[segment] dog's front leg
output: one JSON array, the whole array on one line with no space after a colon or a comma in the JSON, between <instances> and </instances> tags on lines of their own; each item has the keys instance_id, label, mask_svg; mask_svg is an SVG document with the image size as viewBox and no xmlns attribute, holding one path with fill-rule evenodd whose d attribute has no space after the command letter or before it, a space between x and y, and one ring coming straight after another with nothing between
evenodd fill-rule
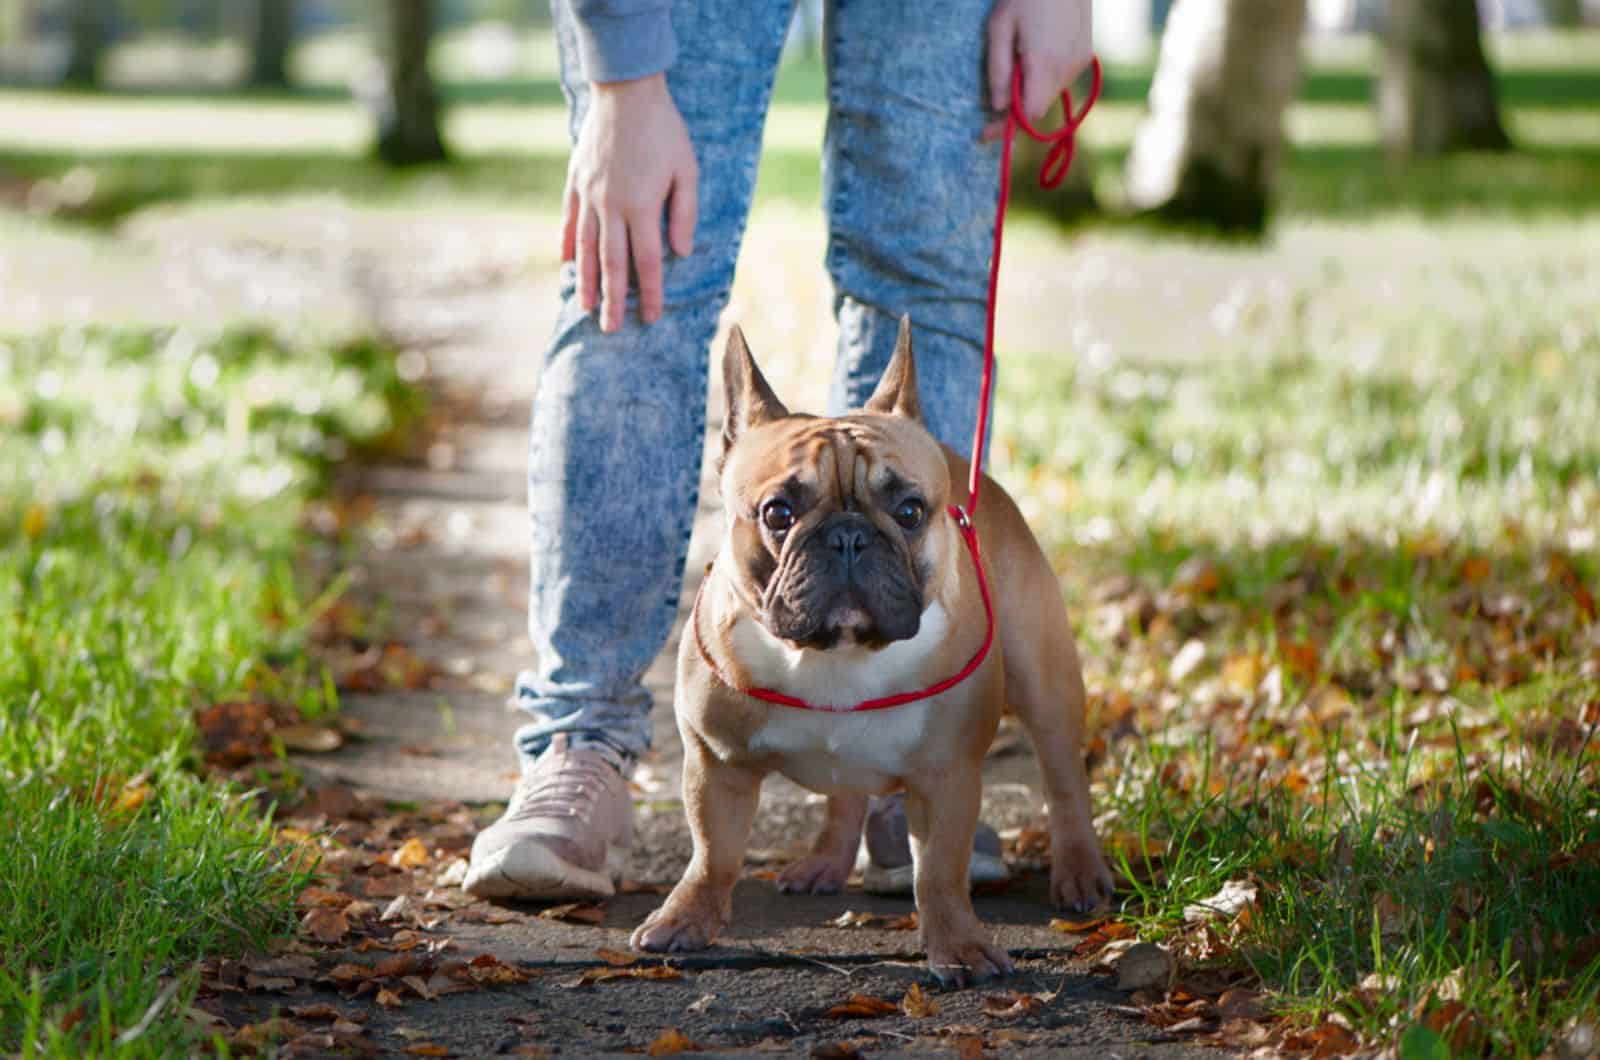
<instances>
[{"instance_id":1,"label":"dog's front leg","mask_svg":"<svg viewBox=\"0 0 1600 1060\"><path fill-rule=\"evenodd\" d=\"M778 890L789 893L835 894L843 889L856 860L869 799L866 795L846 794L828 795L825 824L813 842L810 853L805 858L786 867L778 876Z\"/></svg>"},{"instance_id":2,"label":"dog's front leg","mask_svg":"<svg viewBox=\"0 0 1600 1060\"><path fill-rule=\"evenodd\" d=\"M684 731L683 798L693 841L693 854L683 876L664 903L631 936L633 948L649 951L680 951L701 949L711 944L730 920L733 888L740 871L753 815L758 804L762 774L721 763L694 733Z\"/></svg>"},{"instance_id":3,"label":"dog's front leg","mask_svg":"<svg viewBox=\"0 0 1600 1060\"><path fill-rule=\"evenodd\" d=\"M906 808L914 861L914 887L921 934L931 970L945 986L963 986L1014 971L1014 965L1004 950L996 946L973 910L969 892L968 867L981 799L981 774L978 762L919 781L907 780Z\"/></svg>"}]
</instances>

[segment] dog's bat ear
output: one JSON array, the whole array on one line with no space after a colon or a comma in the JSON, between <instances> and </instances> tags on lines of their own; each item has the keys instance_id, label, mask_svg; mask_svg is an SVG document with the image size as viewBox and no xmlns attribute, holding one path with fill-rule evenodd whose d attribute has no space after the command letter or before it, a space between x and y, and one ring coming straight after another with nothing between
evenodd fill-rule
<instances>
[{"instance_id":1,"label":"dog's bat ear","mask_svg":"<svg viewBox=\"0 0 1600 1060\"><path fill-rule=\"evenodd\" d=\"M863 407L864 411L906 417L920 422L922 418L918 393L909 314L901 317L896 345L890 361L874 392Z\"/></svg>"},{"instance_id":2,"label":"dog's bat ear","mask_svg":"<svg viewBox=\"0 0 1600 1060\"><path fill-rule=\"evenodd\" d=\"M726 412L722 430L725 453L745 429L788 416L788 411L772 390L753 358L740 328L735 325L731 328L725 352L723 366L726 400Z\"/></svg>"}]
</instances>

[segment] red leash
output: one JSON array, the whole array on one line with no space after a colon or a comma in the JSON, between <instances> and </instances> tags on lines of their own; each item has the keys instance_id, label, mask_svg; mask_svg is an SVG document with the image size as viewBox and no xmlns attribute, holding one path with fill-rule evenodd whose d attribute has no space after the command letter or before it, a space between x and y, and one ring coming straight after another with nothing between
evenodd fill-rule
<instances>
[{"instance_id":1,"label":"red leash","mask_svg":"<svg viewBox=\"0 0 1600 1060\"><path fill-rule=\"evenodd\" d=\"M1037 142L1050 144L1038 178L1041 188L1053 191L1065 178L1075 157L1076 133L1103 90L1103 71L1097 57L1091 63L1092 82L1083 108L1075 113L1069 89L1061 92L1064 121L1059 129L1044 133L1035 128L1021 108L1021 64L1014 71L1011 99L1003 136L999 185L989 276L984 362L968 483L969 495L965 506L950 505L948 509L971 555L986 616L986 631L982 644L961 670L933 685L914 691L865 700L848 707L823 706L768 688L740 689L727 678L707 650L699 630L699 607L703 591L697 594L690 618L690 630L703 661L724 684L753 698L787 707L841 713L887 709L935 696L962 683L980 667L992 647L995 631L994 613L973 516L977 507L982 476L981 458L986 446L994 370L994 334L1004 223L1009 200L1014 140L1018 126Z\"/></svg>"}]
</instances>

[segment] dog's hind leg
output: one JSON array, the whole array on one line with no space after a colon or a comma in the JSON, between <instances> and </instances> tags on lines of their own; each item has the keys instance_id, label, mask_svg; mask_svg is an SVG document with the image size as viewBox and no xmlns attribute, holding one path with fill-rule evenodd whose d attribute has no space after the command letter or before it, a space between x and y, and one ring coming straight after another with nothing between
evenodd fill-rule
<instances>
[{"instance_id":1,"label":"dog's hind leg","mask_svg":"<svg viewBox=\"0 0 1600 1060\"><path fill-rule=\"evenodd\" d=\"M842 890L856 861L868 800L866 795L834 794L827 797L825 822L813 841L810 853L804 858L784 868L777 879L780 891L790 893L834 894Z\"/></svg>"},{"instance_id":2,"label":"dog's hind leg","mask_svg":"<svg viewBox=\"0 0 1600 1060\"><path fill-rule=\"evenodd\" d=\"M1036 550L1016 567L1028 568L1025 577L1009 577L1003 591L1024 597L1007 601L1009 615L1026 614L1029 620L1002 625L1007 702L1027 730L1037 753L1048 811L1052 861L1051 896L1057 908L1087 911L1110 897L1114 888L1093 827L1084 749L1086 697L1078 654L1057 581L1042 553Z\"/></svg>"}]
</instances>

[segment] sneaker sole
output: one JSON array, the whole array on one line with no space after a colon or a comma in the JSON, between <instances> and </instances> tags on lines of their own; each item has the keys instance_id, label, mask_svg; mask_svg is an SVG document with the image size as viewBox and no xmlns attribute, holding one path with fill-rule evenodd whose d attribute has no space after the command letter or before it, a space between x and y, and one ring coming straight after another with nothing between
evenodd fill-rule
<instances>
[{"instance_id":1,"label":"sneaker sole","mask_svg":"<svg viewBox=\"0 0 1600 1060\"><path fill-rule=\"evenodd\" d=\"M862 889L867 893L882 895L909 895L914 893L914 864L909 864L891 868L886 868L869 863L863 874ZM969 886L1003 882L1010 879L1011 874L1003 859L994 855L974 853L969 862Z\"/></svg>"},{"instance_id":2,"label":"sneaker sole","mask_svg":"<svg viewBox=\"0 0 1600 1060\"><path fill-rule=\"evenodd\" d=\"M463 891L475 897L489 899L566 900L610 898L614 895L628 852L627 848L615 846L608 847L604 873L571 864L541 844L529 842L510 846L470 865L462 886Z\"/></svg>"}]
</instances>

